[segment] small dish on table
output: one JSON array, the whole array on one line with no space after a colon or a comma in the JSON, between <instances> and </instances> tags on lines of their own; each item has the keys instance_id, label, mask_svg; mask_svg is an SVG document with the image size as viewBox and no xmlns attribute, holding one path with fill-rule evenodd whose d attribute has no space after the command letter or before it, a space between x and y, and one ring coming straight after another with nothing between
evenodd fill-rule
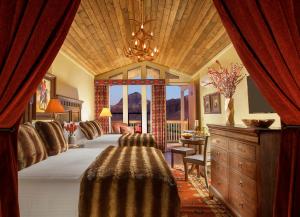
<instances>
[{"instance_id":1,"label":"small dish on table","mask_svg":"<svg viewBox=\"0 0 300 217\"><path fill-rule=\"evenodd\" d=\"M71 149L84 148L84 144L70 144L69 143L68 148Z\"/></svg>"}]
</instances>

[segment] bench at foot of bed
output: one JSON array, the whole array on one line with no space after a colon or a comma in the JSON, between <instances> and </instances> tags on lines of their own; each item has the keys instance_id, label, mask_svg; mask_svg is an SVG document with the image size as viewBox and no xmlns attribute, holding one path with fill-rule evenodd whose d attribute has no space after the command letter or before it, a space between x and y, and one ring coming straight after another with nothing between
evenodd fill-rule
<instances>
[{"instance_id":1,"label":"bench at foot of bed","mask_svg":"<svg viewBox=\"0 0 300 217\"><path fill-rule=\"evenodd\" d=\"M129 146L138 146L153 147L157 148L157 144L153 135L152 134L144 133L141 134L137 133L126 133L128 134L123 134L119 139L119 145L120 147Z\"/></svg>"},{"instance_id":2,"label":"bench at foot of bed","mask_svg":"<svg viewBox=\"0 0 300 217\"><path fill-rule=\"evenodd\" d=\"M144 216L155 217L179 217L180 200L175 180L167 164L161 151L152 147L134 147L109 147L99 156L96 159L86 171L81 183L79 209L80 217L105 216L140 217Z\"/></svg>"}]
</instances>

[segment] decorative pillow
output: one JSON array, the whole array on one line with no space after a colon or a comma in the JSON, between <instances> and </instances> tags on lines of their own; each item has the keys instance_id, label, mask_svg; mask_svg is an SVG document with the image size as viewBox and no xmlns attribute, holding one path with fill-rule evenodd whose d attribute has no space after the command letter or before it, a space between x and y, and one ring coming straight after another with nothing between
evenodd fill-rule
<instances>
[{"instance_id":1,"label":"decorative pillow","mask_svg":"<svg viewBox=\"0 0 300 217\"><path fill-rule=\"evenodd\" d=\"M34 164L39 162L47 158L48 157L46 149L43 141L35 128L29 123L25 123L20 125L18 135L18 169L20 170Z\"/></svg>"},{"instance_id":2,"label":"decorative pillow","mask_svg":"<svg viewBox=\"0 0 300 217\"><path fill-rule=\"evenodd\" d=\"M91 121L87 121L85 122L80 122L79 125L83 133L89 141L90 140L95 139L99 135L97 130L93 123Z\"/></svg>"},{"instance_id":3,"label":"decorative pillow","mask_svg":"<svg viewBox=\"0 0 300 217\"><path fill-rule=\"evenodd\" d=\"M104 134L101 124L99 120L93 120L95 121L91 121L91 122L94 126L96 129L98 133L98 136L100 136Z\"/></svg>"},{"instance_id":4,"label":"decorative pillow","mask_svg":"<svg viewBox=\"0 0 300 217\"><path fill-rule=\"evenodd\" d=\"M114 123L112 126L113 133L119 134L122 133L122 129L120 128L123 128L123 132L128 130L131 131L132 131L132 128L127 126L129 125L128 124L120 122L116 122L118 123ZM129 129L126 129L127 128Z\"/></svg>"},{"instance_id":5,"label":"decorative pillow","mask_svg":"<svg viewBox=\"0 0 300 217\"><path fill-rule=\"evenodd\" d=\"M134 133L134 129L132 127L121 125L120 128L120 132L121 134Z\"/></svg>"},{"instance_id":6,"label":"decorative pillow","mask_svg":"<svg viewBox=\"0 0 300 217\"><path fill-rule=\"evenodd\" d=\"M64 136L63 129L60 123L56 121L48 122L36 121L35 126L40 135L43 140L46 147L47 151L50 156L59 154L60 153L68 150L68 144Z\"/></svg>"}]
</instances>

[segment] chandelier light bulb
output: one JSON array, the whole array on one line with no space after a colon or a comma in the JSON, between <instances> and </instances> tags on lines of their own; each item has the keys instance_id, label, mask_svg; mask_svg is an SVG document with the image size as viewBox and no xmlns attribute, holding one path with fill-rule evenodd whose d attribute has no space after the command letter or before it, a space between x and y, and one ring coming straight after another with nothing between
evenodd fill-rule
<instances>
[{"instance_id":1,"label":"chandelier light bulb","mask_svg":"<svg viewBox=\"0 0 300 217\"><path fill-rule=\"evenodd\" d=\"M142 30L144 27L142 23L141 28Z\"/></svg>"},{"instance_id":2,"label":"chandelier light bulb","mask_svg":"<svg viewBox=\"0 0 300 217\"><path fill-rule=\"evenodd\" d=\"M132 36L135 36L135 34L136 33L132 32Z\"/></svg>"},{"instance_id":3,"label":"chandelier light bulb","mask_svg":"<svg viewBox=\"0 0 300 217\"><path fill-rule=\"evenodd\" d=\"M157 48L155 46L154 50L155 54L157 52Z\"/></svg>"},{"instance_id":4,"label":"chandelier light bulb","mask_svg":"<svg viewBox=\"0 0 300 217\"><path fill-rule=\"evenodd\" d=\"M153 36L153 32L151 32L150 35Z\"/></svg>"},{"instance_id":5,"label":"chandelier light bulb","mask_svg":"<svg viewBox=\"0 0 300 217\"><path fill-rule=\"evenodd\" d=\"M145 45L144 43L143 48L146 49L146 44Z\"/></svg>"},{"instance_id":6,"label":"chandelier light bulb","mask_svg":"<svg viewBox=\"0 0 300 217\"><path fill-rule=\"evenodd\" d=\"M138 42L136 39L135 44L136 47L138 43Z\"/></svg>"},{"instance_id":7,"label":"chandelier light bulb","mask_svg":"<svg viewBox=\"0 0 300 217\"><path fill-rule=\"evenodd\" d=\"M151 54L152 58L154 55L153 51Z\"/></svg>"}]
</instances>

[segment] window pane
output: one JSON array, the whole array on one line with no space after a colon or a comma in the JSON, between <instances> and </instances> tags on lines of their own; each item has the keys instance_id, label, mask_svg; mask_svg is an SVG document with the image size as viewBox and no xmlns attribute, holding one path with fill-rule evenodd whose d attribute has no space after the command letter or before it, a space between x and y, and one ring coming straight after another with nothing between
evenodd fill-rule
<instances>
[{"instance_id":1,"label":"window pane","mask_svg":"<svg viewBox=\"0 0 300 217\"><path fill-rule=\"evenodd\" d=\"M142 114L141 95L141 85L128 85L128 117L129 125L135 127L135 130L140 128L141 129Z\"/></svg>"},{"instance_id":2,"label":"window pane","mask_svg":"<svg viewBox=\"0 0 300 217\"><path fill-rule=\"evenodd\" d=\"M134 69L128 70L128 79L141 79L141 67L139 67Z\"/></svg>"},{"instance_id":3,"label":"window pane","mask_svg":"<svg viewBox=\"0 0 300 217\"><path fill-rule=\"evenodd\" d=\"M181 88L178 86L167 86L166 89L166 108L167 120L180 120L180 107L181 101L180 103L181 93Z\"/></svg>"},{"instance_id":4,"label":"window pane","mask_svg":"<svg viewBox=\"0 0 300 217\"><path fill-rule=\"evenodd\" d=\"M189 105L188 101L189 91L187 88L185 91L184 89L184 110L185 108L184 115L184 120L188 120L189 116Z\"/></svg>"},{"instance_id":5,"label":"window pane","mask_svg":"<svg viewBox=\"0 0 300 217\"><path fill-rule=\"evenodd\" d=\"M149 67L146 68L147 75L147 79L159 79L159 75L160 71L157 69Z\"/></svg>"},{"instance_id":6,"label":"window pane","mask_svg":"<svg viewBox=\"0 0 300 217\"><path fill-rule=\"evenodd\" d=\"M120 74L109 77L109 79L113 80L118 79L123 79L123 73L120 73Z\"/></svg>"},{"instance_id":7,"label":"window pane","mask_svg":"<svg viewBox=\"0 0 300 217\"><path fill-rule=\"evenodd\" d=\"M123 122L123 86L121 85L117 85L115 86L110 86L110 107L112 115L111 121L114 122Z\"/></svg>"},{"instance_id":8,"label":"window pane","mask_svg":"<svg viewBox=\"0 0 300 217\"><path fill-rule=\"evenodd\" d=\"M151 85L147 85L146 89L147 97L146 95L147 101L147 132L150 133L152 132L151 117L151 108L152 92L152 87Z\"/></svg>"}]
</instances>

